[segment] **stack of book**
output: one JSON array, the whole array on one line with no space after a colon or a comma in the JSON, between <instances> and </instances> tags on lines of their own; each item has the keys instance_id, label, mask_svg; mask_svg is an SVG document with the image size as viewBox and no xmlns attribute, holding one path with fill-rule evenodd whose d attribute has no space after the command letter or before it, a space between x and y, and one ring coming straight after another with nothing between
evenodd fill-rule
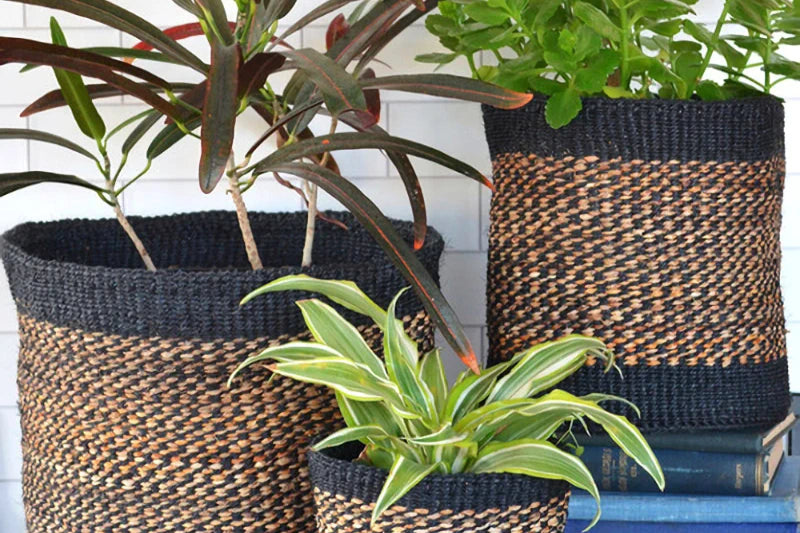
<instances>
[{"instance_id":1,"label":"stack of book","mask_svg":"<svg viewBox=\"0 0 800 533\"><path fill-rule=\"evenodd\" d=\"M584 449L582 458L595 477L602 494L603 518L593 533L717 532L724 533L746 532L750 533L800 531L800 457L787 457L790 440L788 436L798 421L798 404L796 400L792 413L776 426L762 432L716 431L646 435L663 468L666 481L665 494L661 494L653 481L606 436L579 437L579 443ZM577 533L587 526L595 511L594 500L586 493L574 491L570 504L567 533Z\"/></svg>"}]
</instances>

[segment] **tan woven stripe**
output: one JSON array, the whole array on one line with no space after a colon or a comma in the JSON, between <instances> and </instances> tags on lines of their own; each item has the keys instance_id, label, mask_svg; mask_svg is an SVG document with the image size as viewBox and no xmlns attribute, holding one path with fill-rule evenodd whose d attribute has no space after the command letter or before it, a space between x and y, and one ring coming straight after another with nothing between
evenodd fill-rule
<instances>
[{"instance_id":1,"label":"tan woven stripe","mask_svg":"<svg viewBox=\"0 0 800 533\"><path fill-rule=\"evenodd\" d=\"M786 356L783 308L779 281L781 204L785 161L781 158L758 162L602 161L595 157L557 159L516 153L498 157L494 167L497 192L493 200L490 257L489 323L493 355L504 359L538 342L573 333L601 336L620 357L623 365L716 366L764 364Z\"/></svg>"},{"instance_id":2,"label":"tan woven stripe","mask_svg":"<svg viewBox=\"0 0 800 533\"><path fill-rule=\"evenodd\" d=\"M390 507L380 518L372 531L380 533L401 533L405 532L422 533L506 533L559 533L564 531L569 494L564 497L553 498L547 502L532 502L528 507L514 506L502 509L470 510L455 511L447 510L431 511L427 509L411 509L400 506ZM366 503L357 499L349 499L341 495L322 491L314 488L314 496L317 508L317 525L319 533L342 533L370 531L369 525L374 503Z\"/></svg>"},{"instance_id":3,"label":"tan woven stripe","mask_svg":"<svg viewBox=\"0 0 800 533\"><path fill-rule=\"evenodd\" d=\"M122 337L55 326L20 316L21 347L18 376L23 435L23 490L29 533L98 532L309 532L314 530L312 497L303 450L310 440L342 426L334 398L328 391L279 377L272 379L264 368L249 370L228 390L227 378L240 361L264 347L291 340L287 335L276 339L200 341L177 339ZM430 345L433 331L424 312L406 321L413 334ZM363 331L374 346L380 337L375 327Z\"/></svg>"}]
</instances>

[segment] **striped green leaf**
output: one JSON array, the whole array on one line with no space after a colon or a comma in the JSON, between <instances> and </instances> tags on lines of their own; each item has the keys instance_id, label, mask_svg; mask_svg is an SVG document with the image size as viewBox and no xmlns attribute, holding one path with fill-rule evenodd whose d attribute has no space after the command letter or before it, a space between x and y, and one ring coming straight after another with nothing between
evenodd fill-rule
<instances>
[{"instance_id":1,"label":"striped green leaf","mask_svg":"<svg viewBox=\"0 0 800 533\"><path fill-rule=\"evenodd\" d=\"M319 358L309 362L293 362L276 364L273 368L274 373L304 382L327 386L354 400L365 401L382 401L387 399L393 403L402 405L402 401L398 392L390 383L376 379L368 368L345 358L337 357Z\"/></svg>"},{"instance_id":2,"label":"striped green leaf","mask_svg":"<svg viewBox=\"0 0 800 533\"><path fill-rule=\"evenodd\" d=\"M369 346L356 328L345 319L332 307L318 300L304 300L296 303L300 308L310 332L319 343L329 346L347 358L368 368L372 374L382 379L389 379L382 362Z\"/></svg>"},{"instance_id":3,"label":"striped green leaf","mask_svg":"<svg viewBox=\"0 0 800 533\"><path fill-rule=\"evenodd\" d=\"M332 301L352 311L369 317L379 326L383 328L386 322L386 312L372 300L352 281L330 280L315 279L305 274L285 276L265 285L249 294L241 301L241 306L259 296L275 292L288 291L303 291L320 294L328 298Z\"/></svg>"},{"instance_id":4,"label":"striped green leaf","mask_svg":"<svg viewBox=\"0 0 800 533\"><path fill-rule=\"evenodd\" d=\"M454 444L462 442L468 439L468 435L456 433L451 424L447 423L437 431L428 435L409 439L410 443L421 446L441 446Z\"/></svg>"},{"instance_id":5,"label":"striped green leaf","mask_svg":"<svg viewBox=\"0 0 800 533\"><path fill-rule=\"evenodd\" d=\"M409 402L413 408L427 420L436 421L438 417L433 396L426 384L422 381L417 373L418 356L416 344L408 338L402 327L402 323L395 318L396 307L399 299L406 291L401 291L392 301L387 312L387 320L384 331L384 355L389 376Z\"/></svg>"},{"instance_id":6,"label":"striped green leaf","mask_svg":"<svg viewBox=\"0 0 800 533\"><path fill-rule=\"evenodd\" d=\"M380 426L374 425L368 426L358 426L345 428L334 433L313 446L314 451L320 451L325 449L342 445L350 442L359 441L363 442L371 438L380 438L389 436Z\"/></svg>"},{"instance_id":7,"label":"striped green leaf","mask_svg":"<svg viewBox=\"0 0 800 533\"><path fill-rule=\"evenodd\" d=\"M595 338L573 335L551 342L538 345L524 353L520 360L511 369L508 374L498 381L489 396L487 403L516 398L527 398L554 386L578 370L586 363L588 355L604 356L607 349L603 342Z\"/></svg>"},{"instance_id":8,"label":"striped green leaf","mask_svg":"<svg viewBox=\"0 0 800 533\"><path fill-rule=\"evenodd\" d=\"M373 509L371 523L371 527L374 527L378 517L412 489L421 481L439 468L439 464L429 465L419 464L402 456L397 456L391 470Z\"/></svg>"},{"instance_id":9,"label":"striped green leaf","mask_svg":"<svg viewBox=\"0 0 800 533\"><path fill-rule=\"evenodd\" d=\"M336 357L343 357L343 355L334 349L322 344L296 341L283 345L270 347L255 355L248 358L237 367L228 380L228 386L230 386L234 379L246 368L256 363L264 361L289 362L311 362L320 358L325 359Z\"/></svg>"},{"instance_id":10,"label":"striped green leaf","mask_svg":"<svg viewBox=\"0 0 800 533\"><path fill-rule=\"evenodd\" d=\"M435 349L424 356L419 363L419 375L420 379L432 393L435 408L438 413L443 413L446 403L448 391L448 383L445 369L439 349Z\"/></svg>"},{"instance_id":11,"label":"striped green leaf","mask_svg":"<svg viewBox=\"0 0 800 533\"><path fill-rule=\"evenodd\" d=\"M442 419L455 423L478 406L485 400L494 386L499 376L510 366L511 361L502 363L485 370L479 375L463 373L464 379L455 385L448 395L444 413Z\"/></svg>"},{"instance_id":12,"label":"striped green leaf","mask_svg":"<svg viewBox=\"0 0 800 533\"><path fill-rule=\"evenodd\" d=\"M350 427L356 427L364 425L379 425L388 435L401 435L400 425L402 422L384 403L374 402L362 402L349 399L337 391L336 394L337 402L341 413L346 423Z\"/></svg>"},{"instance_id":13,"label":"striped green leaf","mask_svg":"<svg viewBox=\"0 0 800 533\"><path fill-rule=\"evenodd\" d=\"M548 479L565 480L574 486L587 491L595 498L598 506L597 512L589 527L595 526L600 517L600 497L599 492L590 472L579 458L563 451L547 441L525 439L511 442L490 444L481 451L471 470L475 473L513 473Z\"/></svg>"}]
</instances>

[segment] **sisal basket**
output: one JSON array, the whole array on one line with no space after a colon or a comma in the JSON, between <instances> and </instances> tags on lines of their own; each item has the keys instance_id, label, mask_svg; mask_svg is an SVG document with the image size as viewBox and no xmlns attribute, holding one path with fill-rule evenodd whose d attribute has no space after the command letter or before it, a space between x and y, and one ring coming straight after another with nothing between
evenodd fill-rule
<instances>
[{"instance_id":1,"label":"sisal basket","mask_svg":"<svg viewBox=\"0 0 800 533\"><path fill-rule=\"evenodd\" d=\"M521 532L562 533L566 524L568 503L570 491L568 483L508 474L457 474L429 476L380 516L372 532L377 533L517 533ZM373 509L387 476L386 472L373 467L352 463L363 447L356 443L318 452L309 452L309 463L317 511L317 533L337 533L368 532Z\"/></svg>"},{"instance_id":2,"label":"sisal basket","mask_svg":"<svg viewBox=\"0 0 800 533\"><path fill-rule=\"evenodd\" d=\"M131 219L160 270L154 274L144 270L132 246L113 220L75 220L21 225L2 236L2 255L18 310L21 342L18 375L23 443L23 492L28 532L271 532L308 533L314 529L313 501L304 451L311 437L343 427L333 395L324 389L271 375L262 367L245 372L230 389L225 383L238 362L268 346L308 336L301 314L293 302L304 294L278 293L259 298L242 308L237 304L245 294L267 282L301 269L279 265L300 264L306 214L252 214L252 224L266 268L258 272L249 271L234 213L212 212L164 217ZM407 284L364 230L348 214L335 215L352 227L348 232L326 224L319 227L314 267L303 271L317 277L354 280L382 306ZM415 337L430 347L433 330L419 302L409 295L399 311ZM418 256L434 275L444 243L434 231ZM362 331L373 342L380 341L379 331L359 318ZM398 230L411 237L411 224L397 223Z\"/></svg>"},{"instance_id":3,"label":"sisal basket","mask_svg":"<svg viewBox=\"0 0 800 533\"><path fill-rule=\"evenodd\" d=\"M488 282L488 320L491 362L502 361L537 343L572 333L599 336L616 352L623 376L604 372L596 360L560 386L578 394L601 392L622 396L642 408L638 427L648 431L762 427L784 419L790 406L783 306L780 285L781 249L779 239L785 166L783 104L768 97L724 102L585 99L583 113L570 125L555 131L544 122L544 98L514 112L484 108L486 131L493 160L496 193L492 201ZM619 410L632 417L631 409Z\"/></svg>"}]
</instances>

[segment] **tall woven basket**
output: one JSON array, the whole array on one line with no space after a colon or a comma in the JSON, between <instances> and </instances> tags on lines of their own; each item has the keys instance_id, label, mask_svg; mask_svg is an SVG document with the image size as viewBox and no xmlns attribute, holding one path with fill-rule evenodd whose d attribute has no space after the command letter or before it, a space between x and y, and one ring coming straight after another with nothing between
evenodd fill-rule
<instances>
[{"instance_id":1,"label":"tall woven basket","mask_svg":"<svg viewBox=\"0 0 800 533\"><path fill-rule=\"evenodd\" d=\"M570 490L566 482L533 478L525 475L501 474L462 474L429 476L380 516L374 528L370 529L371 514L387 477L386 472L376 468L354 463L363 446L349 444L319 452L309 452L309 463L317 510L318 533L478 533L564 533Z\"/></svg>"},{"instance_id":2,"label":"tall woven basket","mask_svg":"<svg viewBox=\"0 0 800 533\"><path fill-rule=\"evenodd\" d=\"M566 127L553 131L544 119L545 100L538 98L517 112L484 108L485 127L494 165L496 193L492 201L488 283L488 320L491 362L502 361L529 346L573 332L599 336L618 354L623 376L607 373L594 361L562 385L575 393L605 392L628 398L642 409L639 427L651 431L769 426L786 416L790 403L782 297L779 283L781 254L779 237L785 168L783 106L777 99L767 97L724 102L587 99L580 117Z\"/></svg>"},{"instance_id":3,"label":"tall woven basket","mask_svg":"<svg viewBox=\"0 0 800 533\"><path fill-rule=\"evenodd\" d=\"M240 309L239 299L258 286L301 269L283 266L300 264L306 214L253 214L252 222L267 269L249 272L234 213L214 212L167 217L131 219L160 270L154 274L144 270L132 246L113 220L22 224L2 237L2 255L18 310L21 345L18 374L23 441L23 494L29 533L80 531L91 532L313 532L313 503L304 450L310 438L342 427L334 399L326 390L277 377L271 381L264 370L249 372L229 390L225 383L238 362L269 345L305 336L306 328L294 301L300 295L283 293L262 297ZM304 272L317 277L354 280L383 306L406 284L365 231L349 215L336 214L352 228L348 231L326 225L319 228L314 266ZM432 344L432 329L420 303L410 295L403 303L402 315L418 340ZM444 243L434 232L419 256L434 275ZM397 222L398 230L411 237L411 225ZM363 326L366 336L378 339L378 332Z\"/></svg>"}]
</instances>

